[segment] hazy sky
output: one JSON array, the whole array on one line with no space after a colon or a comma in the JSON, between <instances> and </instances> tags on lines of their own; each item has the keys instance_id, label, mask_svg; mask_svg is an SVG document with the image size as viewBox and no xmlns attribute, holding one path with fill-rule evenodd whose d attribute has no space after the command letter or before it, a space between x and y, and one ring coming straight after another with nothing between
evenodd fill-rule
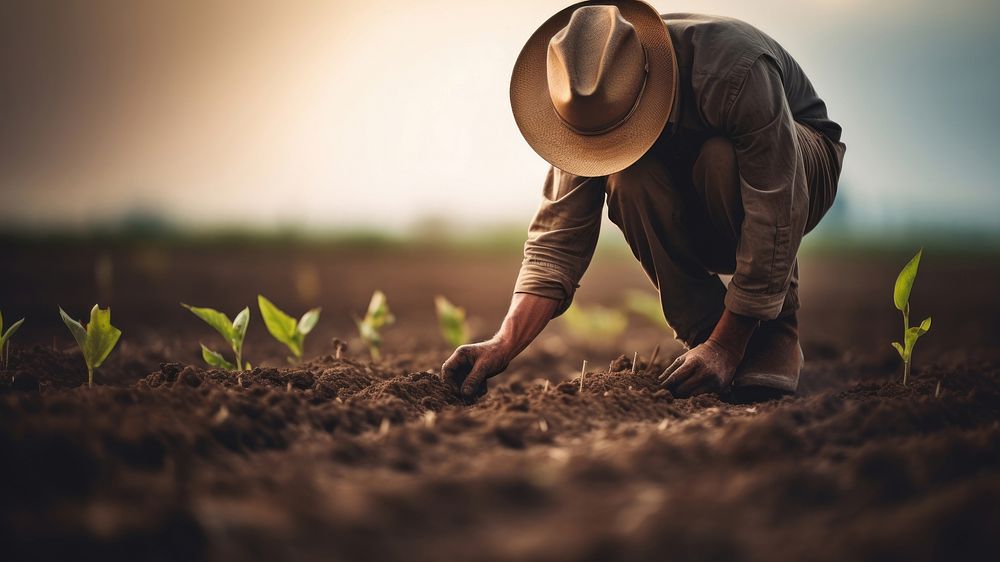
<instances>
[{"instance_id":1,"label":"hazy sky","mask_svg":"<svg viewBox=\"0 0 1000 562\"><path fill-rule=\"evenodd\" d=\"M300 222L319 227L401 227L428 215L446 216L466 225L513 222L526 224L537 205L546 165L520 138L509 109L508 80L515 57L532 30L565 3L551 0L465 1L334 1L2 0L0 8L0 221L32 224L59 222L82 224L142 209L201 223L265 225ZM910 222L988 226L1000 230L999 92L1000 88L1000 3L995 0L885 0L876 3L859 0L679 0L652 2L662 13L687 11L730 15L749 21L775 37L799 60L844 131L848 148L841 186L852 221L893 226Z\"/></svg>"}]
</instances>

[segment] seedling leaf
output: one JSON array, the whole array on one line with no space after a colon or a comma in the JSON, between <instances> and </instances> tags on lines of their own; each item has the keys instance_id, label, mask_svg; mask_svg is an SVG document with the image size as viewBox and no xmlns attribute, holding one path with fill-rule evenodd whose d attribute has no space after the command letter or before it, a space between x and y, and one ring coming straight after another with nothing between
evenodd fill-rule
<instances>
[{"instance_id":1,"label":"seedling leaf","mask_svg":"<svg viewBox=\"0 0 1000 562\"><path fill-rule=\"evenodd\" d=\"M317 324L320 316L321 310L320 308L315 308L306 312L299 321L297 327L298 332L304 336L309 334Z\"/></svg>"},{"instance_id":2,"label":"seedling leaf","mask_svg":"<svg viewBox=\"0 0 1000 562\"><path fill-rule=\"evenodd\" d=\"M387 325L392 324L395 320L389 309L386 297L381 291L376 290L373 295L364 318L356 321L362 339L368 347L373 359L378 361L381 357L380 349L383 341L378 330Z\"/></svg>"},{"instance_id":3,"label":"seedling leaf","mask_svg":"<svg viewBox=\"0 0 1000 562\"><path fill-rule=\"evenodd\" d=\"M660 327L666 328L668 325L663 314L661 302L656 296L646 291L634 290L630 290L625 293L625 308L629 311L643 317L653 324Z\"/></svg>"},{"instance_id":4,"label":"seedling leaf","mask_svg":"<svg viewBox=\"0 0 1000 562\"><path fill-rule=\"evenodd\" d=\"M228 342L232 342L233 338L233 323L226 314L210 308L196 307L181 303L182 305L204 321L217 331Z\"/></svg>"},{"instance_id":5,"label":"seedling leaf","mask_svg":"<svg viewBox=\"0 0 1000 562\"><path fill-rule=\"evenodd\" d=\"M4 328L2 312L0 312L0 358L3 362L3 368L6 369L9 363L9 344L10 340L24 322L24 317L17 321L4 331Z\"/></svg>"},{"instance_id":6,"label":"seedling leaf","mask_svg":"<svg viewBox=\"0 0 1000 562\"><path fill-rule=\"evenodd\" d=\"M373 295L369 305L366 317L375 328L379 328L394 323L395 319L389 310L386 296L383 292L376 290Z\"/></svg>"},{"instance_id":7,"label":"seedling leaf","mask_svg":"<svg viewBox=\"0 0 1000 562\"><path fill-rule=\"evenodd\" d=\"M110 316L110 308L101 310L98 305L94 305L91 311L90 321L85 329L78 321L72 319L63 309L59 308L61 318L70 331L80 348L88 369L88 386L92 386L93 380L93 371L102 365L120 338L122 331L111 325Z\"/></svg>"},{"instance_id":8,"label":"seedling leaf","mask_svg":"<svg viewBox=\"0 0 1000 562\"><path fill-rule=\"evenodd\" d=\"M242 357L243 343L247 330L250 317L249 307L244 307L237 315L234 320L230 321L227 315L214 309L202 307L196 307L181 303L185 307L212 327L230 344L235 356L235 363L225 362L233 369L239 369L242 364ZM218 364L208 363L213 366L223 366Z\"/></svg>"},{"instance_id":9,"label":"seedling leaf","mask_svg":"<svg viewBox=\"0 0 1000 562\"><path fill-rule=\"evenodd\" d=\"M894 303L897 309L901 311L906 310L910 295L917 273L923 250L922 247L918 252L903 268L897 278L894 289Z\"/></svg>"},{"instance_id":10,"label":"seedling leaf","mask_svg":"<svg viewBox=\"0 0 1000 562\"><path fill-rule=\"evenodd\" d=\"M82 351L85 347L87 335L86 329L77 321L71 318L64 310L59 307L60 315L64 323L70 331L75 340Z\"/></svg>"},{"instance_id":11,"label":"seedling leaf","mask_svg":"<svg viewBox=\"0 0 1000 562\"><path fill-rule=\"evenodd\" d=\"M14 335L24 322L24 317L13 324L3 333L2 338L3 343L8 342L10 338ZM0 328L2 328L2 318L0 318Z\"/></svg>"},{"instance_id":12,"label":"seedling leaf","mask_svg":"<svg viewBox=\"0 0 1000 562\"><path fill-rule=\"evenodd\" d=\"M451 346L456 348L467 343L469 339L469 328L466 321L466 314L464 309L456 306L451 303L443 296L437 296L435 299L435 306L442 335L446 342Z\"/></svg>"},{"instance_id":13,"label":"seedling leaf","mask_svg":"<svg viewBox=\"0 0 1000 562\"><path fill-rule=\"evenodd\" d=\"M289 339L293 337L296 329L296 323L294 319L279 309L270 301L262 295L258 295L258 302L266 327L271 335L283 343L287 344Z\"/></svg>"},{"instance_id":14,"label":"seedling leaf","mask_svg":"<svg viewBox=\"0 0 1000 562\"><path fill-rule=\"evenodd\" d=\"M249 307L243 308L233 321L232 326L232 334L230 343L236 346L242 347L242 343L245 337L248 326L250 314Z\"/></svg>"},{"instance_id":15,"label":"seedling leaf","mask_svg":"<svg viewBox=\"0 0 1000 562\"><path fill-rule=\"evenodd\" d=\"M202 358L209 366L230 370L236 370L235 366L227 360L220 354L208 348L203 344L201 345L202 351Z\"/></svg>"},{"instance_id":16,"label":"seedling leaf","mask_svg":"<svg viewBox=\"0 0 1000 562\"><path fill-rule=\"evenodd\" d=\"M586 307L574 304L564 314L562 318L566 327L578 338L591 343L600 343L616 338L627 328L628 318L621 310L597 305Z\"/></svg>"},{"instance_id":17,"label":"seedling leaf","mask_svg":"<svg viewBox=\"0 0 1000 562\"><path fill-rule=\"evenodd\" d=\"M320 309L314 308L304 314L298 322L292 317L284 312L262 295L258 295L258 303L268 331L276 340L286 345L292 352L297 359L302 357L305 336L314 328L319 319Z\"/></svg>"},{"instance_id":18,"label":"seedling leaf","mask_svg":"<svg viewBox=\"0 0 1000 562\"><path fill-rule=\"evenodd\" d=\"M84 353L85 358L92 369L99 368L111 352L121 336L121 331L111 325L110 319L111 315L110 308L101 310L96 303L92 309L90 323L86 326L87 338Z\"/></svg>"},{"instance_id":19,"label":"seedling leaf","mask_svg":"<svg viewBox=\"0 0 1000 562\"><path fill-rule=\"evenodd\" d=\"M902 359L903 357L904 361L906 357L903 345L898 342L892 342L892 346L896 349Z\"/></svg>"}]
</instances>

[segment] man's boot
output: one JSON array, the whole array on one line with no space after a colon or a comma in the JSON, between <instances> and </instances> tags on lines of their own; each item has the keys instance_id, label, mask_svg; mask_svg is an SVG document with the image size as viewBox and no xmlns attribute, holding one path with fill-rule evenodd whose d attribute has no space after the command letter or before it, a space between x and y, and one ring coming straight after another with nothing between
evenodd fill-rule
<instances>
[{"instance_id":1,"label":"man's boot","mask_svg":"<svg viewBox=\"0 0 1000 562\"><path fill-rule=\"evenodd\" d=\"M735 389L743 389L760 388L784 394L793 394L797 388L801 369L804 363L804 356L799 342L796 313L783 318L762 322L753 334L747 346L744 357L734 376L733 385Z\"/></svg>"}]
</instances>

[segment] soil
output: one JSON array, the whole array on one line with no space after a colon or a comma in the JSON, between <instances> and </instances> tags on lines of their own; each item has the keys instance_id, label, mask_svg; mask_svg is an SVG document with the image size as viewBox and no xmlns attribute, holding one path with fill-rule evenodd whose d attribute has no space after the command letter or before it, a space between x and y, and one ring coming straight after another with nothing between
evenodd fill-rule
<instances>
[{"instance_id":1,"label":"soil","mask_svg":"<svg viewBox=\"0 0 1000 562\"><path fill-rule=\"evenodd\" d=\"M655 374L680 352L661 328L635 320L623 336L600 345L576 341L557 323L476 401L465 401L436 375L449 350L437 341L428 294L438 289L470 309L485 333L502 314L516 262L511 256L370 256L246 249L235 258L229 250L162 249L170 264L152 286L133 249L117 250L113 320L126 334L88 390L82 359L50 312L60 300L85 311L87 281L70 266L89 253L53 248L13 255L16 273L0 282L5 318L29 317L0 379L0 558L7 560L665 560L995 560L1000 541L1000 355L982 334L1000 307L991 292L1000 278L996 265L926 259L914 295L915 314L934 312L934 330L919 343L913 380L903 387L896 353L888 346L898 323L890 299L894 264L817 257L803 263L803 341L808 361L798 396L762 401L731 395L676 399L656 385ZM240 375L202 367L197 358L198 341L222 347L197 320L173 311L178 300L223 306L261 290L294 306L308 298L273 279L313 255L315 263L336 263L340 273L320 272L320 285L351 288L320 293L325 315L302 363L289 367L254 315L246 350L257 368ZM364 309L367 279L385 289L400 321L387 335L385 359L374 363L350 336L348 308ZM644 285L630 261L610 258L598 263L579 299L613 304L622 289ZM229 293L215 291L243 267L244 260L261 265L261 276L237 275ZM373 274L392 262L405 277ZM348 350L336 357L334 336L350 340ZM578 360L592 359L581 385ZM662 350L650 366L651 349L659 343Z\"/></svg>"}]
</instances>

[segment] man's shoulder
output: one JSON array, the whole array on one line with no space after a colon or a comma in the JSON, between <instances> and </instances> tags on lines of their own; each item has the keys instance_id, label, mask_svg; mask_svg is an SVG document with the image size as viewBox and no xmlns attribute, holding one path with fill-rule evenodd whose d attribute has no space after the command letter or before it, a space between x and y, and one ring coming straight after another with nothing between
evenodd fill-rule
<instances>
[{"instance_id":1,"label":"man's shoulder","mask_svg":"<svg viewBox=\"0 0 1000 562\"><path fill-rule=\"evenodd\" d=\"M667 27L676 48L683 51L691 51L693 55L720 57L731 56L737 53L750 52L765 53L770 52L778 45L769 36L750 23L734 18L714 15L691 13L669 13L661 16Z\"/></svg>"},{"instance_id":2,"label":"man's shoulder","mask_svg":"<svg viewBox=\"0 0 1000 562\"><path fill-rule=\"evenodd\" d=\"M660 15L668 27L673 27L693 29L709 33L721 33L752 30L759 32L755 26L748 22L736 18L716 15L696 13L668 13Z\"/></svg>"},{"instance_id":3,"label":"man's shoulder","mask_svg":"<svg viewBox=\"0 0 1000 562\"><path fill-rule=\"evenodd\" d=\"M687 66L681 70L688 73L694 79L698 77L726 79L732 78L734 72L747 70L752 62L762 55L768 55L776 59L781 58L782 48L773 39L750 23L734 18L712 15L689 13L673 13L662 15L681 64Z\"/></svg>"},{"instance_id":4,"label":"man's shoulder","mask_svg":"<svg viewBox=\"0 0 1000 562\"><path fill-rule=\"evenodd\" d=\"M661 18L666 22L681 25L732 25L734 24L751 25L736 18L709 14L681 12L683 13L671 13L661 14Z\"/></svg>"}]
</instances>

